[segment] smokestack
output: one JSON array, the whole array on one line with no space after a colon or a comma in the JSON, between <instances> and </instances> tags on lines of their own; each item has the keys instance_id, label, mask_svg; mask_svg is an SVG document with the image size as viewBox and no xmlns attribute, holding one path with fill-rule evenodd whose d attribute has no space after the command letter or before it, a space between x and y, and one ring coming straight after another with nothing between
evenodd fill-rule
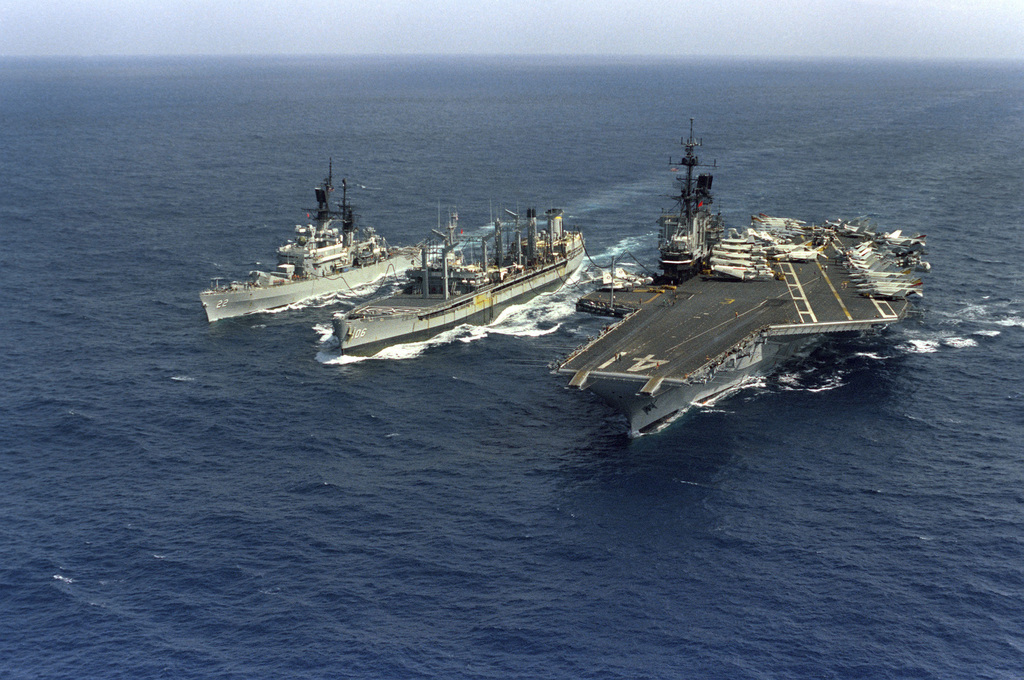
<instances>
[{"instance_id":1,"label":"smokestack","mask_svg":"<svg viewBox=\"0 0 1024 680\"><path fill-rule=\"evenodd\" d=\"M545 212L548 223L548 230L552 239L557 239L561 237L562 233L562 217L563 211L560 209L550 209Z\"/></svg>"},{"instance_id":2,"label":"smokestack","mask_svg":"<svg viewBox=\"0 0 1024 680\"><path fill-rule=\"evenodd\" d=\"M528 226L528 245L527 258L529 263L534 263L537 256L537 229L536 208L530 208L527 210Z\"/></svg>"}]
</instances>

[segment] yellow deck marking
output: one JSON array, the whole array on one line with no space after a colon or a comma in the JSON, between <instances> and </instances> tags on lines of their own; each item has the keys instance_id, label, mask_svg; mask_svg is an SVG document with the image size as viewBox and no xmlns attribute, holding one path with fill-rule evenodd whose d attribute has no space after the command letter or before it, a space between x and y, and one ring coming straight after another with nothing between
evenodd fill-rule
<instances>
[{"instance_id":1,"label":"yellow deck marking","mask_svg":"<svg viewBox=\"0 0 1024 680\"><path fill-rule=\"evenodd\" d=\"M823 277L842 309L848 320L852 320L853 318L825 271L820 262L816 261L817 266L821 272Z\"/></svg>"}]
</instances>

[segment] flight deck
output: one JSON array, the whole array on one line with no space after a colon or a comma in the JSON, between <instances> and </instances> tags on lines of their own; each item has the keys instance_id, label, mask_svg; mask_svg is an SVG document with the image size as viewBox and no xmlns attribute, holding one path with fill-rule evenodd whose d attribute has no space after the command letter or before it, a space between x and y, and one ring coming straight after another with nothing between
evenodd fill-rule
<instances>
[{"instance_id":1,"label":"flight deck","mask_svg":"<svg viewBox=\"0 0 1024 680\"><path fill-rule=\"evenodd\" d=\"M588 294L583 300L627 313L626 317L562 363L558 372L572 375L571 386L582 388L596 374L645 383L640 392L653 393L663 381L688 383L759 337L796 336L865 330L900 320L908 308L907 299L881 299L859 293L842 259L843 249L851 244L836 240L813 262L773 262L774 279L751 281L728 280L709 277L694 277L674 286L643 287L630 291L599 291Z\"/></svg>"}]
</instances>

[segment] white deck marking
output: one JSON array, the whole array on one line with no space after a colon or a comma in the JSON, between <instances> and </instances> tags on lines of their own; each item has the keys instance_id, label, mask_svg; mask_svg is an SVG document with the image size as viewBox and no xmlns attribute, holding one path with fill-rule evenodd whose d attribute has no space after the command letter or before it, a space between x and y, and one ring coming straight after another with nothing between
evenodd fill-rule
<instances>
[{"instance_id":1,"label":"white deck marking","mask_svg":"<svg viewBox=\"0 0 1024 680\"><path fill-rule=\"evenodd\" d=\"M873 297L869 297L883 319L898 318L898 314L893 310L889 302L884 300L879 300ZM883 303L888 310L887 313L882 307Z\"/></svg>"},{"instance_id":2,"label":"white deck marking","mask_svg":"<svg viewBox=\"0 0 1024 680\"><path fill-rule=\"evenodd\" d=\"M645 357L635 357L632 359L635 363L632 367L625 369L629 372L641 372L658 366L661 360L655 360L653 354L650 354Z\"/></svg>"},{"instance_id":3,"label":"white deck marking","mask_svg":"<svg viewBox=\"0 0 1024 680\"><path fill-rule=\"evenodd\" d=\"M805 317L809 318L812 323L816 323L817 319L807 297L797 276L794 268L791 262L783 262L781 264L789 291L794 303L799 316L801 323L807 323ZM801 302L804 308L805 309L801 309Z\"/></svg>"}]
</instances>

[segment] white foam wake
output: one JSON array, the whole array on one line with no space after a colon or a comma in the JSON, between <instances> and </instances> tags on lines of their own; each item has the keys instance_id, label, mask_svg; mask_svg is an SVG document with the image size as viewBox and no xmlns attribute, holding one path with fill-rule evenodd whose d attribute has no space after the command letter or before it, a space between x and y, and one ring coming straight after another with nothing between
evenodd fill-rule
<instances>
[{"instance_id":1,"label":"white foam wake","mask_svg":"<svg viewBox=\"0 0 1024 680\"><path fill-rule=\"evenodd\" d=\"M933 353L939 351L940 343L938 340L912 339L903 344L898 346L898 348L909 353Z\"/></svg>"},{"instance_id":2,"label":"white foam wake","mask_svg":"<svg viewBox=\"0 0 1024 680\"><path fill-rule=\"evenodd\" d=\"M401 281L392 277L368 282L346 290L326 293L295 302L285 306L267 310L261 310L261 313L275 314L312 308L323 308L346 303L350 305L368 298L383 288L382 294L389 294L396 291L401 286Z\"/></svg>"},{"instance_id":3,"label":"white foam wake","mask_svg":"<svg viewBox=\"0 0 1024 680\"><path fill-rule=\"evenodd\" d=\"M760 375L752 375L746 377L738 383L706 399L692 402L691 405L699 408L706 409L714 406L722 400L735 394L740 391L762 389L767 386L767 377Z\"/></svg>"},{"instance_id":4,"label":"white foam wake","mask_svg":"<svg viewBox=\"0 0 1024 680\"><path fill-rule=\"evenodd\" d=\"M956 349L966 349L978 346L978 342L975 338L945 335L940 337L920 339L910 339L905 343L898 346L896 348L907 353L918 354L933 353L938 352L944 347Z\"/></svg>"},{"instance_id":5,"label":"white foam wake","mask_svg":"<svg viewBox=\"0 0 1024 680\"><path fill-rule=\"evenodd\" d=\"M816 387L806 387L804 391L815 393L829 391L842 387L844 384L843 375L833 375Z\"/></svg>"},{"instance_id":6,"label":"white foam wake","mask_svg":"<svg viewBox=\"0 0 1024 680\"><path fill-rule=\"evenodd\" d=\"M333 334L333 325L329 323L321 323L313 325L312 329L320 335L318 342L321 345L336 345L337 344Z\"/></svg>"},{"instance_id":7,"label":"white foam wake","mask_svg":"<svg viewBox=\"0 0 1024 680\"><path fill-rule=\"evenodd\" d=\"M936 310L932 313L939 317L943 317L946 323L953 325L960 325L965 323L978 324L1008 328L1012 327L1024 328L1024 318L1020 313L1020 300L1000 300L992 301L986 295L981 302L966 302L959 309L947 311ZM974 334L986 334L978 332Z\"/></svg>"},{"instance_id":8,"label":"white foam wake","mask_svg":"<svg viewBox=\"0 0 1024 680\"><path fill-rule=\"evenodd\" d=\"M955 348L963 348L974 347L978 344L976 340L970 338L952 337L947 337L942 340L944 345Z\"/></svg>"},{"instance_id":9,"label":"white foam wake","mask_svg":"<svg viewBox=\"0 0 1024 680\"><path fill-rule=\"evenodd\" d=\"M618 257L636 250L649 247L652 240L652 234L646 233L626 237L596 253L591 253L592 258L602 264L606 261L613 257ZM625 266L629 262L617 262L616 266Z\"/></svg>"},{"instance_id":10,"label":"white foam wake","mask_svg":"<svg viewBox=\"0 0 1024 680\"><path fill-rule=\"evenodd\" d=\"M429 348L442 345L448 344L456 340L462 340L469 342L486 336L486 333L473 337L480 328L464 324L445 331L427 340L393 345L385 348L371 356L338 355L322 351L318 353L317 360L321 363L327 365L346 365L375 360L389 360L394 361L411 359L419 356Z\"/></svg>"},{"instance_id":11,"label":"white foam wake","mask_svg":"<svg viewBox=\"0 0 1024 680\"><path fill-rule=\"evenodd\" d=\"M575 313L574 301L579 294L577 287L581 274L578 269L559 290L541 294L527 302L510 306L503 310L495 320L486 326L462 324L423 341L392 345L369 357L338 355L325 351L318 352L317 360L324 365L345 365L368 360L403 360L417 357L429 348L447 344L457 341L468 343L478 341L492 334L520 337L538 337L551 334L557 331L565 320ZM331 328L321 324L313 327L321 336L320 345L328 345L333 337Z\"/></svg>"}]
</instances>

